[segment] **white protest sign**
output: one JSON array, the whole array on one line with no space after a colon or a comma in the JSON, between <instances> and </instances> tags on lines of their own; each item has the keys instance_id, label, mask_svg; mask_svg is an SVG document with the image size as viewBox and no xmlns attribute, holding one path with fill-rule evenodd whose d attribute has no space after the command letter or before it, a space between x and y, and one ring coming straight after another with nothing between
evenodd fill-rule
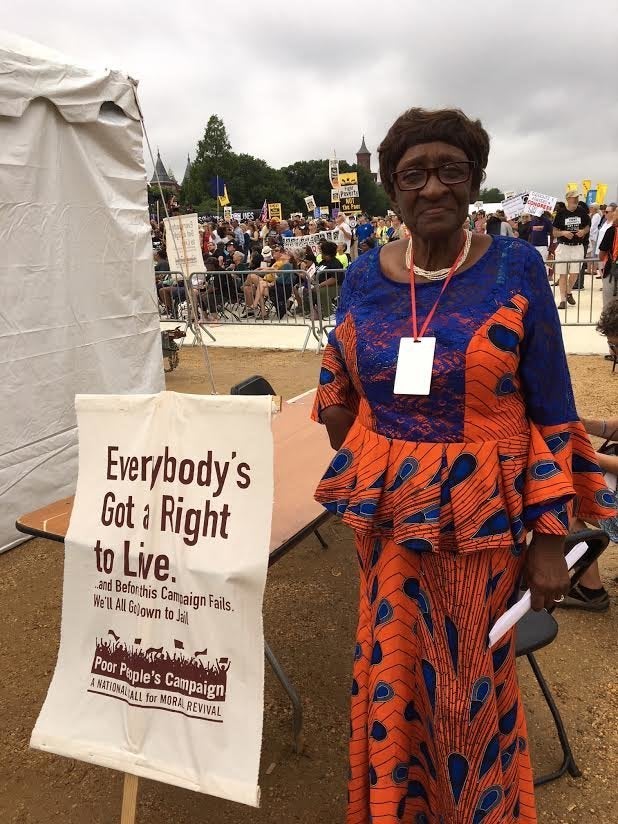
<instances>
[{"instance_id":1,"label":"white protest sign","mask_svg":"<svg viewBox=\"0 0 618 824\"><path fill-rule=\"evenodd\" d=\"M523 196L520 194L509 197L503 201L501 205L507 219L509 220L513 220L520 216L524 212L525 204Z\"/></svg>"},{"instance_id":2,"label":"white protest sign","mask_svg":"<svg viewBox=\"0 0 618 824\"><path fill-rule=\"evenodd\" d=\"M333 158L329 160L329 178L332 188L337 189L339 186L339 161Z\"/></svg>"},{"instance_id":3,"label":"white protest sign","mask_svg":"<svg viewBox=\"0 0 618 824\"><path fill-rule=\"evenodd\" d=\"M341 186L339 190L339 197L341 201L345 198L359 198L359 189L358 185L347 185L345 186Z\"/></svg>"},{"instance_id":4,"label":"white protest sign","mask_svg":"<svg viewBox=\"0 0 618 824\"><path fill-rule=\"evenodd\" d=\"M337 189L331 189L331 203L334 204L338 204L340 199L339 194L339 190Z\"/></svg>"},{"instance_id":5,"label":"white protest sign","mask_svg":"<svg viewBox=\"0 0 618 824\"><path fill-rule=\"evenodd\" d=\"M319 245L321 241L326 240L336 242L340 231L338 230L328 230L322 231L308 235L297 237L287 237L283 238L283 245L285 249L299 249L310 246L316 255L320 253Z\"/></svg>"},{"instance_id":6,"label":"white protest sign","mask_svg":"<svg viewBox=\"0 0 618 824\"><path fill-rule=\"evenodd\" d=\"M231 220L233 216L232 206L224 206L223 209L223 215L225 220Z\"/></svg>"},{"instance_id":7,"label":"white protest sign","mask_svg":"<svg viewBox=\"0 0 618 824\"><path fill-rule=\"evenodd\" d=\"M532 191L528 194L528 197L525 209L525 213L533 215L538 217L542 215L544 211L552 212L557 201L555 197Z\"/></svg>"},{"instance_id":8,"label":"white protest sign","mask_svg":"<svg viewBox=\"0 0 618 824\"><path fill-rule=\"evenodd\" d=\"M155 395L76 397L80 463L76 497L66 541L61 640L55 673L30 742L35 748L255 806L259 803L258 772L262 736L264 660L262 602L268 561L273 493L273 453L270 397L202 396L165 392Z\"/></svg>"},{"instance_id":9,"label":"white protest sign","mask_svg":"<svg viewBox=\"0 0 618 824\"><path fill-rule=\"evenodd\" d=\"M308 212L313 212L316 208L316 204L314 196L311 195L304 198Z\"/></svg>"},{"instance_id":10,"label":"white protest sign","mask_svg":"<svg viewBox=\"0 0 618 824\"><path fill-rule=\"evenodd\" d=\"M197 213L164 218L167 255L171 271L181 271L185 277L195 271L202 271L204 267L199 230L198 218Z\"/></svg>"}]
</instances>

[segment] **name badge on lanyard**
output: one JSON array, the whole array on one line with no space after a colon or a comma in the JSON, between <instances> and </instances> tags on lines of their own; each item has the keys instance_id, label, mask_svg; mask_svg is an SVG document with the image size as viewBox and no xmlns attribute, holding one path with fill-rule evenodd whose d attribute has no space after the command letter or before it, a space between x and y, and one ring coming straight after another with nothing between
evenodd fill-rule
<instances>
[{"instance_id":1,"label":"name badge on lanyard","mask_svg":"<svg viewBox=\"0 0 618 824\"><path fill-rule=\"evenodd\" d=\"M461 263L464 254L465 244L446 278L438 296L419 332L417 317L413 256L411 254L410 273L413 337L405 337L400 340L393 394L400 395L407 395L428 396L431 391L431 385L435 355L436 337L424 337L427 329L436 311L439 302L454 273Z\"/></svg>"},{"instance_id":2,"label":"name badge on lanyard","mask_svg":"<svg viewBox=\"0 0 618 824\"><path fill-rule=\"evenodd\" d=\"M430 395L436 343L436 337L424 337L417 340L410 337L400 339L394 387L394 394L413 395Z\"/></svg>"}]
</instances>

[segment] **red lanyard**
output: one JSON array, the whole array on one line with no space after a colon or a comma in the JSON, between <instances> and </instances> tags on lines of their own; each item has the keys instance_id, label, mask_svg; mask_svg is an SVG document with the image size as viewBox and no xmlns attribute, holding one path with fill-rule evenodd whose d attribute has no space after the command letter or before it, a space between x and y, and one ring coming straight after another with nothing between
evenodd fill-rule
<instances>
[{"instance_id":1,"label":"red lanyard","mask_svg":"<svg viewBox=\"0 0 618 824\"><path fill-rule=\"evenodd\" d=\"M427 316L424 323L421 328L419 336L417 317L415 287L414 265L413 254L413 247L411 247L410 281L411 289L412 321L414 340L417 341L424 336L433 317L437 308L439 302L451 279L462 260L465 246L465 241L464 245L449 272L444 282L441 290L433 306Z\"/></svg>"}]
</instances>

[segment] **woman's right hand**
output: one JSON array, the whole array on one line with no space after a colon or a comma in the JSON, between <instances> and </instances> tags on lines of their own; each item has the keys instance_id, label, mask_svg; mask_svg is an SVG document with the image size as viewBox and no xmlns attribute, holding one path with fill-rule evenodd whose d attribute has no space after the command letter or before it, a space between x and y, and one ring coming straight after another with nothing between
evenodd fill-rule
<instances>
[{"instance_id":1,"label":"woman's right hand","mask_svg":"<svg viewBox=\"0 0 618 824\"><path fill-rule=\"evenodd\" d=\"M355 419L355 415L348 409L342 406L337 405L326 408L321 414L322 421L326 427L329 436L331 447L335 450L339 450L344 442Z\"/></svg>"}]
</instances>

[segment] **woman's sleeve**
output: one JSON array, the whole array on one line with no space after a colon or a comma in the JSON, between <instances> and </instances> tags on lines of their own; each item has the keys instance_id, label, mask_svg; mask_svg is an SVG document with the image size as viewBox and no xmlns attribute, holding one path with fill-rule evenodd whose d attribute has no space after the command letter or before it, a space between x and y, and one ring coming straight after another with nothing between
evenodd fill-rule
<instances>
[{"instance_id":1,"label":"woman's sleeve","mask_svg":"<svg viewBox=\"0 0 618 824\"><path fill-rule=\"evenodd\" d=\"M337 405L346 407L356 414L358 407L358 396L351 379L346 362L344 346L341 337L341 329L349 310L353 288L353 278L346 277L342 285L336 315L336 327L330 332L323 356L316 397L311 416L313 420L322 423L321 415L326 408Z\"/></svg>"},{"instance_id":2,"label":"woman's sleeve","mask_svg":"<svg viewBox=\"0 0 618 824\"><path fill-rule=\"evenodd\" d=\"M569 534L569 517L573 514L588 522L610 517L615 513L612 495L607 489L591 443L577 414L559 318L542 259L536 251L530 248L525 251L522 292L528 301L524 322L524 335L520 345L520 376L531 431L530 448L524 491L524 522L538 532L553 534Z\"/></svg>"}]
</instances>

